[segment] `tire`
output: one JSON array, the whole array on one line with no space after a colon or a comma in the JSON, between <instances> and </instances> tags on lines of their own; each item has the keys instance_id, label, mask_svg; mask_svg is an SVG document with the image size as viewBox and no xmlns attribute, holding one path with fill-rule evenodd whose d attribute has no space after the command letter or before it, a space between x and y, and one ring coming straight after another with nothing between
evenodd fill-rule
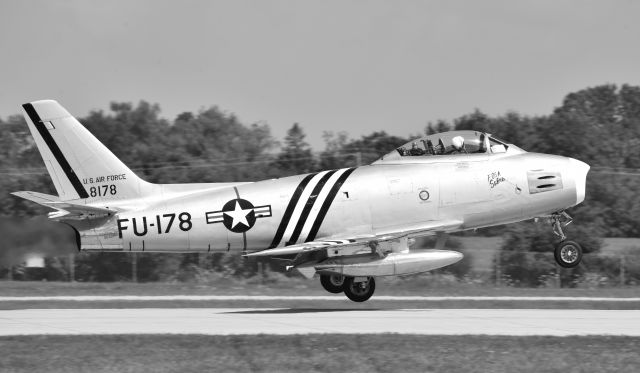
<instances>
[{"instance_id":1,"label":"tire","mask_svg":"<svg viewBox=\"0 0 640 373\"><path fill-rule=\"evenodd\" d=\"M341 275L320 275L320 282L323 288L330 293L338 294L343 292L343 288L345 280L345 277Z\"/></svg>"},{"instance_id":2,"label":"tire","mask_svg":"<svg viewBox=\"0 0 640 373\"><path fill-rule=\"evenodd\" d=\"M581 261L583 255L581 246L577 242L571 241L563 241L558 244L555 249L554 254L556 262L562 267L567 268L573 268L577 266Z\"/></svg>"},{"instance_id":3,"label":"tire","mask_svg":"<svg viewBox=\"0 0 640 373\"><path fill-rule=\"evenodd\" d=\"M354 277L346 277L344 283L343 290L346 296L351 300L355 302L363 302L369 299L373 294L375 290L375 281L373 277L368 277L368 280L364 282L354 282Z\"/></svg>"}]
</instances>

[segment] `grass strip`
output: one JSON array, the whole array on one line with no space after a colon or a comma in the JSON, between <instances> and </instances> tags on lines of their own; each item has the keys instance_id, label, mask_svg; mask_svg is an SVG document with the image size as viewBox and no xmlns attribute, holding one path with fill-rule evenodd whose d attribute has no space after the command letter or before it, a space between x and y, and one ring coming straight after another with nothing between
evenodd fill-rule
<instances>
[{"instance_id":1,"label":"grass strip","mask_svg":"<svg viewBox=\"0 0 640 373\"><path fill-rule=\"evenodd\" d=\"M367 372L538 372L630 372L640 370L640 338L626 337L508 337L486 336L423 336L392 334L360 335L310 335L279 336L266 335L248 336L150 335L74 336L30 336L0 337L0 372L204 372L326 372L330 371Z\"/></svg>"},{"instance_id":2,"label":"grass strip","mask_svg":"<svg viewBox=\"0 0 640 373\"><path fill-rule=\"evenodd\" d=\"M146 283L117 282L105 283L0 281L0 296L25 296L134 295L293 295L327 295L317 279L307 280L293 277L285 282L263 283L248 281L242 283L228 279L213 284L191 283L164 283L160 282ZM499 287L462 283L444 284L422 278L410 279L378 278L376 295L458 296L563 296L586 297L640 297L640 286L607 288L533 288Z\"/></svg>"}]
</instances>

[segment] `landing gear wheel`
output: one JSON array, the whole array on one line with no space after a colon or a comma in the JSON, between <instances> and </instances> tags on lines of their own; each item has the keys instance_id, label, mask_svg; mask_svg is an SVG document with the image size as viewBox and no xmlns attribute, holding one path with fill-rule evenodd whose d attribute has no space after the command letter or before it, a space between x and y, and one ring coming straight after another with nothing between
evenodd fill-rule
<instances>
[{"instance_id":1,"label":"landing gear wheel","mask_svg":"<svg viewBox=\"0 0 640 373\"><path fill-rule=\"evenodd\" d=\"M580 245L576 242L572 241L562 241L557 245L555 249L554 254L556 260L559 265L565 268L572 268L577 266L580 262L582 258L582 249Z\"/></svg>"},{"instance_id":2,"label":"landing gear wheel","mask_svg":"<svg viewBox=\"0 0 640 373\"><path fill-rule=\"evenodd\" d=\"M325 290L331 293L337 294L343 292L343 288L345 280L345 277L341 275L320 275L320 280L321 284Z\"/></svg>"},{"instance_id":3,"label":"landing gear wheel","mask_svg":"<svg viewBox=\"0 0 640 373\"><path fill-rule=\"evenodd\" d=\"M375 281L373 277L368 277L368 281L354 282L354 277L346 277L344 282L343 289L346 296L351 300L355 302L363 302L369 299L373 294L375 290Z\"/></svg>"}]
</instances>

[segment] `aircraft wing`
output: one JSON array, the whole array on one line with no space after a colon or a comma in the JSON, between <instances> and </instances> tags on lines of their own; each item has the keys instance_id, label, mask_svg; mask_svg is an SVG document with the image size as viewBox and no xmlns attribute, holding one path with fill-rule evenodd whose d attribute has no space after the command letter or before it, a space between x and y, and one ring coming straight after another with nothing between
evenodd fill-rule
<instances>
[{"instance_id":1,"label":"aircraft wing","mask_svg":"<svg viewBox=\"0 0 640 373\"><path fill-rule=\"evenodd\" d=\"M367 246L374 245L384 242L406 237L409 238L435 234L439 232L445 232L457 229L461 227L463 222L459 220L439 220L434 221L388 228L378 231L373 235L348 238L330 238L302 243L283 247L273 248L246 254L244 255L248 257L267 257L293 255L309 252L332 248L362 247Z\"/></svg>"},{"instance_id":2,"label":"aircraft wing","mask_svg":"<svg viewBox=\"0 0 640 373\"><path fill-rule=\"evenodd\" d=\"M11 193L12 195L29 200L44 206L57 210L49 214L49 217L53 219L58 219L63 217L66 219L76 219L93 218L101 216L110 215L116 211L104 208L90 206L82 204L77 204L66 201L62 201L56 196L30 191L20 191Z\"/></svg>"},{"instance_id":3,"label":"aircraft wing","mask_svg":"<svg viewBox=\"0 0 640 373\"><path fill-rule=\"evenodd\" d=\"M313 241L278 248L274 248L245 254L245 256L250 257L252 256L257 257L281 256L297 254L308 251L313 251L326 248L333 246L343 247L350 246L360 246L368 241L361 238L360 240L353 239L339 240ZM373 236L369 241L375 238Z\"/></svg>"},{"instance_id":4,"label":"aircraft wing","mask_svg":"<svg viewBox=\"0 0 640 373\"><path fill-rule=\"evenodd\" d=\"M461 228L464 222L460 220L433 220L429 221L406 225L392 226L376 232L376 236L392 236L392 238L397 238L407 236L410 238L423 236L432 235L438 232L447 232Z\"/></svg>"}]
</instances>

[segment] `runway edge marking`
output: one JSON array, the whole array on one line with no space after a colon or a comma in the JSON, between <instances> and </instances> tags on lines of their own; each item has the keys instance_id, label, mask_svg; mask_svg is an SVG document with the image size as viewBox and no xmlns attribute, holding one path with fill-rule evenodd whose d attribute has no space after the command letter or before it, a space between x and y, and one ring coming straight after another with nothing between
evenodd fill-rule
<instances>
[{"instance_id":1,"label":"runway edge marking","mask_svg":"<svg viewBox=\"0 0 640 373\"><path fill-rule=\"evenodd\" d=\"M93 301L174 301L178 300L189 301L229 301L238 300L261 301L292 300L311 300L334 301L343 301L345 297L337 296L268 296L220 295L175 295L157 296L123 295L113 295L103 296L84 295L80 296L6 296L0 297L0 302L8 302L23 301L27 302L36 301L74 301L78 302ZM551 301L584 302L640 302L640 297L573 297L551 296L547 297L541 296L376 296L373 300L382 301L522 301L545 302Z\"/></svg>"}]
</instances>

